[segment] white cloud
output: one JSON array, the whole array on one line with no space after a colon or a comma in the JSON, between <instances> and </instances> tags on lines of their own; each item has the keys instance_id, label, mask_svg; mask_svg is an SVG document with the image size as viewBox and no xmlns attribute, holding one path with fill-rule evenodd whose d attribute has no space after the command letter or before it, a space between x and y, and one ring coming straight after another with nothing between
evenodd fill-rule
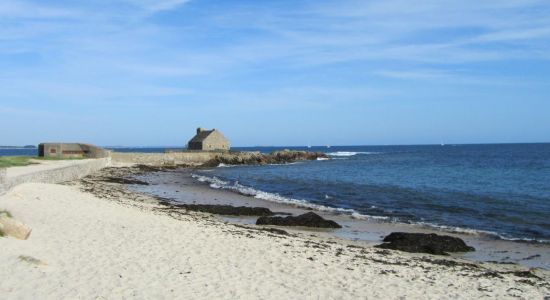
<instances>
[{"instance_id":1,"label":"white cloud","mask_svg":"<svg viewBox=\"0 0 550 300\"><path fill-rule=\"evenodd\" d=\"M0 69L0 77L12 77L20 81L47 82L54 76L61 86L49 85L40 90L54 95L62 91L66 97L94 96L104 98L142 95L146 96L181 95L189 93L190 80L211 82L265 69L301 73L314 68L323 69L347 64L355 65L355 72L369 74L378 69L378 75L403 80L452 80L467 82L473 76L467 71L456 72L452 69L470 63L505 61L511 59L550 59L547 49L550 32L550 20L534 8L544 6L543 12L550 9L544 1L518 0L472 2L430 0L411 4L409 0L314 2L291 10L258 2L245 5L228 5L193 15L193 22L170 22L166 24L144 17L160 12L179 8L190 1L184 0L93 0L79 3L73 2L66 7L52 6L39 2L4 0L0 2L0 16L10 18L0 29L0 61L3 54L30 53L39 58L36 66ZM288 97L294 99L315 95L311 93L288 93ZM361 68L360 63L377 65L374 69ZM507 43L507 47L498 47L500 43ZM172 79L167 85L158 83ZM339 90L340 95L352 97Z\"/></svg>"}]
</instances>

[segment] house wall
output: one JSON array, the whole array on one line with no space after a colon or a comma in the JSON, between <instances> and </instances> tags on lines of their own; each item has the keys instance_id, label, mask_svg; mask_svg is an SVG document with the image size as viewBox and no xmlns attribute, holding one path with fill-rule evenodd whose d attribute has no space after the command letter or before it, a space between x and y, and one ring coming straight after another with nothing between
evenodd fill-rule
<instances>
[{"instance_id":1,"label":"house wall","mask_svg":"<svg viewBox=\"0 0 550 300\"><path fill-rule=\"evenodd\" d=\"M188 143L188 150L203 150L203 143L201 142L192 142Z\"/></svg>"},{"instance_id":2,"label":"house wall","mask_svg":"<svg viewBox=\"0 0 550 300\"><path fill-rule=\"evenodd\" d=\"M223 135L216 131L213 132L213 133L208 136L205 140L203 144L203 149L201 150L208 150L206 151L215 150L229 150L230 146L229 142Z\"/></svg>"}]
</instances>

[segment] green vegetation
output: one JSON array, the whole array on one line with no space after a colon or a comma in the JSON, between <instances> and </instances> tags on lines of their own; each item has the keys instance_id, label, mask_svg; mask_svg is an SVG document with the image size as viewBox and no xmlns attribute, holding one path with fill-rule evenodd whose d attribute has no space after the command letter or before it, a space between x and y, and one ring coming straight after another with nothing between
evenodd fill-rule
<instances>
[{"instance_id":1,"label":"green vegetation","mask_svg":"<svg viewBox=\"0 0 550 300\"><path fill-rule=\"evenodd\" d=\"M4 168L20 166L25 166L38 163L34 161L52 161L59 160L74 160L85 159L84 157L72 158L58 158L46 157L24 156L0 156L0 168Z\"/></svg>"},{"instance_id":2,"label":"green vegetation","mask_svg":"<svg viewBox=\"0 0 550 300\"><path fill-rule=\"evenodd\" d=\"M19 166L25 166L31 164L30 159L34 158L35 157L15 156L3 156L1 157L0 158L0 168L5 168Z\"/></svg>"},{"instance_id":3,"label":"green vegetation","mask_svg":"<svg viewBox=\"0 0 550 300\"><path fill-rule=\"evenodd\" d=\"M13 217L12 216L10 212L4 210L0 210L0 216L4 215L8 217L9 218ZM5 234L0 227L0 237L4 237L5 235Z\"/></svg>"},{"instance_id":4,"label":"green vegetation","mask_svg":"<svg viewBox=\"0 0 550 300\"><path fill-rule=\"evenodd\" d=\"M4 210L0 210L0 217L1 215L5 215L9 218L12 218L12 214L8 211Z\"/></svg>"},{"instance_id":5,"label":"green vegetation","mask_svg":"<svg viewBox=\"0 0 550 300\"><path fill-rule=\"evenodd\" d=\"M21 261L26 262L31 264L40 265L45 265L45 263L38 259L30 256L21 255L17 258Z\"/></svg>"}]
</instances>

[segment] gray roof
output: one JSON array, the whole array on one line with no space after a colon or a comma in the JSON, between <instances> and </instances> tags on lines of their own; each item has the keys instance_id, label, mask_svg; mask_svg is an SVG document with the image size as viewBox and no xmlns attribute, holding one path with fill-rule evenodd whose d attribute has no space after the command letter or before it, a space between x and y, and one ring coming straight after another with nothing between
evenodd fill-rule
<instances>
[{"instance_id":1,"label":"gray roof","mask_svg":"<svg viewBox=\"0 0 550 300\"><path fill-rule=\"evenodd\" d=\"M190 140L190 143L195 143L204 142L204 141L208 136L214 132L214 130L203 130Z\"/></svg>"}]
</instances>

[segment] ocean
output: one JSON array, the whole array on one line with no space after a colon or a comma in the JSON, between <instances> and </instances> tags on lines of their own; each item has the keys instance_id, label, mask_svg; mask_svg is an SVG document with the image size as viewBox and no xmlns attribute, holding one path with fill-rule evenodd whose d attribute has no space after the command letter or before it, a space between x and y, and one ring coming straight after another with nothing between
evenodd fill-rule
<instances>
[{"instance_id":1,"label":"ocean","mask_svg":"<svg viewBox=\"0 0 550 300\"><path fill-rule=\"evenodd\" d=\"M390 222L419 224L461 232L480 232L504 239L532 241L550 243L550 144L492 144L486 145L368 146L338 147L315 147L306 150L327 152L332 159L323 161L302 162L289 165L219 167L213 170L197 171L195 177L199 180L209 182L212 187L233 190L267 200L293 203L318 209L335 211L352 215L356 218L374 218ZM271 148L254 149L269 152Z\"/></svg>"},{"instance_id":2,"label":"ocean","mask_svg":"<svg viewBox=\"0 0 550 300\"><path fill-rule=\"evenodd\" d=\"M286 165L252 166L222 166L218 168L194 171L194 176L197 180L209 183L212 188L231 190L265 200L292 204L351 215L355 218L371 218L384 222L418 224L456 231L483 233L504 239L550 243L550 144L489 144L481 145L368 146L324 147L269 147L237 148L233 150L269 152L287 148L295 150L324 151L333 159L297 163ZM34 155L37 150L21 149L0 149L0 155ZM116 148L122 152L164 152L165 148Z\"/></svg>"}]
</instances>

